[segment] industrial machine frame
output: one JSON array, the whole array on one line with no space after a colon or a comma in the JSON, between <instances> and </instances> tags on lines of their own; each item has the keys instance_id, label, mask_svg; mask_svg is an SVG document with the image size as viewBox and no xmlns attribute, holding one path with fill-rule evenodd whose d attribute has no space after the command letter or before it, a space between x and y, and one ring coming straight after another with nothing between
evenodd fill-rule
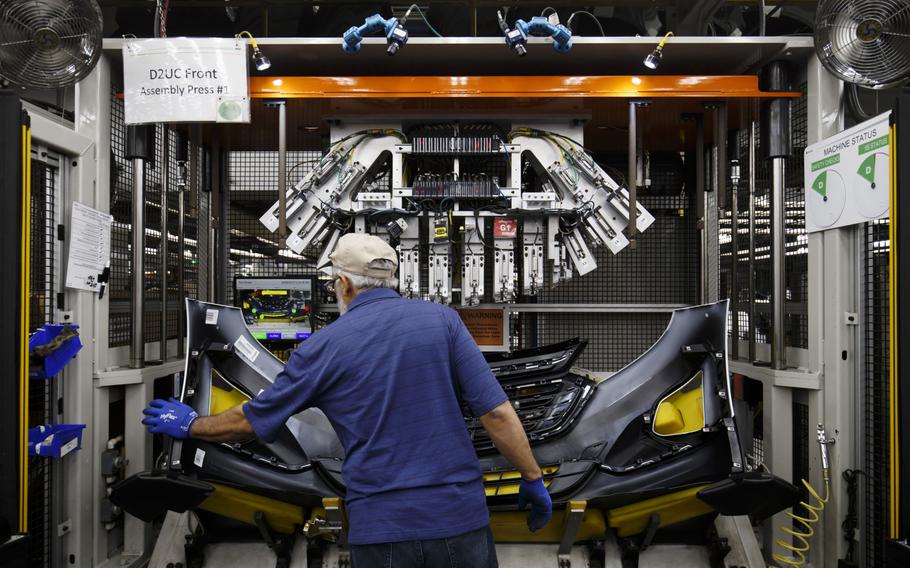
<instances>
[{"instance_id":1,"label":"industrial machine frame","mask_svg":"<svg viewBox=\"0 0 910 568\"><path fill-rule=\"evenodd\" d=\"M108 301L72 290L65 290L65 309L81 327L82 335L96 339L62 375L67 386L62 404L67 421L92 424L80 451L64 461L63 507L55 520L59 541L57 561L80 566L123 566L139 564L151 551L152 536L150 526L127 514L120 529L108 532L100 518L107 485L103 475L102 453L108 446L110 420L125 418L122 445L126 462L121 475L128 475L152 468L152 439L135 418L153 394L156 378L167 382L183 368L182 357L167 358L161 365L130 369L128 348L108 348ZM763 398L764 460L778 475L791 481L794 439L790 425L794 396L808 403L808 424L824 422L835 439L831 469L837 473L862 463L855 403L860 369L857 357L842 356L861 353L862 329L846 321L845 313L858 314L862 289L857 283L857 229L849 228L808 235L809 282L811 287L807 349L786 349L787 369L777 369L745 360L730 361L731 371L760 381ZM112 69L118 60L120 41L105 41L105 55L90 76L77 86L75 130L46 117L33 119L33 137L79 164L66 169L62 210L68 213L73 200L106 212L110 202L110 116ZM825 72L811 53L811 39L749 38L747 45L774 53L790 54L804 69L807 86L809 143L841 131L844 117L840 108L841 83ZM832 497L813 544L812 556L834 566L846 547L839 530L847 502L845 485L836 474L832 482ZM481 38L475 41L426 42L427 49L452 60L460 59L459 48L484 51L502 48L499 39ZM626 53L649 46L648 38L593 38L575 46L582 54L585 43ZM322 50L318 41L293 39L265 39L259 42L263 49L298 49L303 45ZM733 44L722 39L683 38L680 49L729 47ZM810 481L820 486L820 465L814 455L810 457ZM766 526L767 535L792 521L779 514ZM158 345L150 343L143 349L146 360L159 357ZM706 247L706 269L717 265L717 253ZM201 299L216 300L215 289L207 286L199 293ZM708 285L702 299L716 302L718 291ZM451 96L472 96L468 90L449 88ZM757 359L767 359L766 346L757 345ZM421 38L413 38L407 49L416 52ZM169 353L178 352L178 341L171 341ZM630 91L614 91L615 96L632 97ZM739 353L748 352L748 342L740 343ZM364 41L364 51L380 46ZM709 224L704 231L717 233L717 226ZM215 268L226 274L224 261ZM222 174L216 166L212 172L216 178Z\"/></svg>"}]
</instances>

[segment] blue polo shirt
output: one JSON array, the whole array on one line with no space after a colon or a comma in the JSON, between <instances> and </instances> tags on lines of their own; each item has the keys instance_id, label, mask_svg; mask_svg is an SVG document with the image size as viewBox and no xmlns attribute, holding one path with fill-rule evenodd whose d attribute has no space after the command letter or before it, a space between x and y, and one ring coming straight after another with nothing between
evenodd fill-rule
<instances>
[{"instance_id":1,"label":"blue polo shirt","mask_svg":"<svg viewBox=\"0 0 910 568\"><path fill-rule=\"evenodd\" d=\"M347 489L345 501L350 525L349 543L364 544L445 538L481 528L489 523L481 471L458 401L459 395L475 416L483 415L508 399L458 315L453 309L428 302L403 299L390 289L365 290L353 300L347 313L300 345L291 356L285 369L271 387L244 406L245 414L260 440L273 441L287 418L309 407L321 408L333 426L346 452L342 473Z\"/></svg>"}]
</instances>

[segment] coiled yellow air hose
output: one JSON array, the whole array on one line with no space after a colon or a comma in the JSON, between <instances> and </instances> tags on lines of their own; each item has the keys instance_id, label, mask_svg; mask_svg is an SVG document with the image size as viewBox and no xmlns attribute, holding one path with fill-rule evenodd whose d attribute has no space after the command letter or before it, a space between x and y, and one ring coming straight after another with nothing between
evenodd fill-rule
<instances>
[{"instance_id":1,"label":"coiled yellow air hose","mask_svg":"<svg viewBox=\"0 0 910 568\"><path fill-rule=\"evenodd\" d=\"M790 552L789 556L777 553L772 554L773 559L782 566L801 567L807 563L807 554L812 546L809 540L815 533L815 526L820 520L820 514L825 508L830 496L830 482L827 440L823 426L820 423L817 427L817 439L820 446L824 487L824 497L820 496L813 486L806 479L801 480L811 499L807 499L799 503L804 509L804 516L797 515L793 512L786 512L787 516L794 520L794 525L798 526L803 530L798 530L788 527L782 527L781 531L792 537L792 544L779 538L775 541L778 546ZM814 500L814 504L806 501Z\"/></svg>"}]
</instances>

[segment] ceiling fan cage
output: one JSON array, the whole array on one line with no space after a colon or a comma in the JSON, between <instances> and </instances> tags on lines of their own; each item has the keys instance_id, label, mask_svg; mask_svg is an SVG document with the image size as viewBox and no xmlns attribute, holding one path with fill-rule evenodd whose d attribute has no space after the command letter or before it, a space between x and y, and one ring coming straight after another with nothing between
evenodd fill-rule
<instances>
[{"instance_id":1,"label":"ceiling fan cage","mask_svg":"<svg viewBox=\"0 0 910 568\"><path fill-rule=\"evenodd\" d=\"M868 88L877 89L889 88L910 79L910 0L822 0L817 8L815 39L817 54L823 65L840 79Z\"/></svg>"},{"instance_id":2,"label":"ceiling fan cage","mask_svg":"<svg viewBox=\"0 0 910 568\"><path fill-rule=\"evenodd\" d=\"M17 85L28 87L59 88L71 85L88 75L101 55L102 15L98 4L93 0L3 0L0 4L0 76Z\"/></svg>"}]
</instances>

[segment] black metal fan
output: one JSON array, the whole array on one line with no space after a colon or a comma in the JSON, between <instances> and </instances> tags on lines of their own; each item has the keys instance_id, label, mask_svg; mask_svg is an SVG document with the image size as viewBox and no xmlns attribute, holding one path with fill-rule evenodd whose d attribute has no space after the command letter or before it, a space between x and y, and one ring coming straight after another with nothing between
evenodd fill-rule
<instances>
[{"instance_id":1,"label":"black metal fan","mask_svg":"<svg viewBox=\"0 0 910 568\"><path fill-rule=\"evenodd\" d=\"M69 86L88 75L100 57L102 36L102 16L100 8L95 0L1 0L0 5L0 76L20 86L53 88Z\"/></svg>"},{"instance_id":2,"label":"black metal fan","mask_svg":"<svg viewBox=\"0 0 910 568\"><path fill-rule=\"evenodd\" d=\"M822 0L817 9L815 39L817 54L823 65L840 79L866 88L879 89L891 87L910 78L910 0Z\"/></svg>"}]
</instances>

